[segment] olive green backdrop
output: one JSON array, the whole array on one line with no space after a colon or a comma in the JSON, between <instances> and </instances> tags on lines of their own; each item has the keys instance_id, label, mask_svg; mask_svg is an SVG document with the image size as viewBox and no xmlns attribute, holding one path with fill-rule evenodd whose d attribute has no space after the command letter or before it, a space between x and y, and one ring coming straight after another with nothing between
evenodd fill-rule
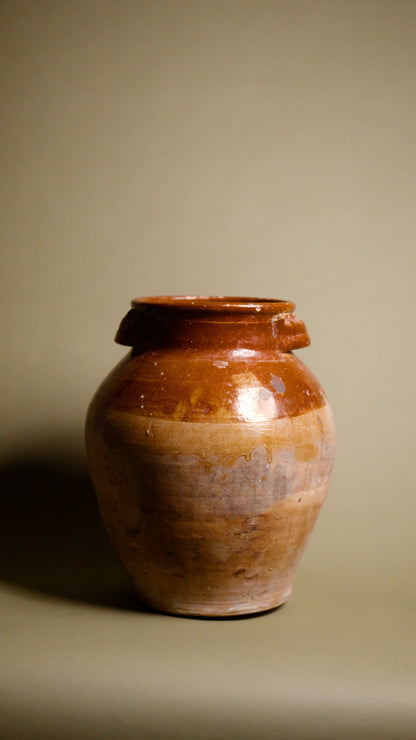
<instances>
[{"instance_id":1,"label":"olive green backdrop","mask_svg":"<svg viewBox=\"0 0 416 740\"><path fill-rule=\"evenodd\" d=\"M251 0L22 2L1 2L1 356L0 437L3 481L1 497L2 660L0 690L2 737L175 738L414 737L416 733L415 576L415 380L416 2L405 0ZM333 408L338 428L338 458L330 493L296 579L294 596L282 610L249 620L186 620L136 611L125 592L125 582L102 533L85 467L82 430L86 407L99 382L125 352L112 342L118 323L134 296L171 293L235 294L293 299L311 334L312 346L298 353L322 382Z\"/></svg>"}]
</instances>

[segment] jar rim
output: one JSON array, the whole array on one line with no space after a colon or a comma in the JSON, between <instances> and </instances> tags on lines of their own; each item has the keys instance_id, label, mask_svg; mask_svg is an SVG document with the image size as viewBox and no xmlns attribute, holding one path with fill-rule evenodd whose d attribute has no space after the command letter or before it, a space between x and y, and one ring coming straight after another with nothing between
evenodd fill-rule
<instances>
[{"instance_id":1,"label":"jar rim","mask_svg":"<svg viewBox=\"0 0 416 740\"><path fill-rule=\"evenodd\" d=\"M295 304L290 301L272 298L262 298L241 296L183 295L165 295L163 296L151 296L140 298L135 298L131 303L132 307L136 309L146 308L159 310L212 311L219 312L223 311L235 313L264 313L273 314L294 312Z\"/></svg>"}]
</instances>

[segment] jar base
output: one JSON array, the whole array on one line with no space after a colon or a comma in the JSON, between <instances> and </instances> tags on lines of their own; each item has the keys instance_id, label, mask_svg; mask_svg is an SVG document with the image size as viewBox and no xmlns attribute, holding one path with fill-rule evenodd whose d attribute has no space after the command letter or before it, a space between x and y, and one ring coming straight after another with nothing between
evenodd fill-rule
<instances>
[{"instance_id":1,"label":"jar base","mask_svg":"<svg viewBox=\"0 0 416 740\"><path fill-rule=\"evenodd\" d=\"M292 590L292 584L289 587L273 595L273 598L264 599L264 601L241 602L228 605L224 603L199 603L179 604L174 602L161 604L147 599L133 586L130 588L135 599L142 604L158 612L179 616L192 617L222 618L255 615L272 610L284 604L290 597Z\"/></svg>"}]
</instances>

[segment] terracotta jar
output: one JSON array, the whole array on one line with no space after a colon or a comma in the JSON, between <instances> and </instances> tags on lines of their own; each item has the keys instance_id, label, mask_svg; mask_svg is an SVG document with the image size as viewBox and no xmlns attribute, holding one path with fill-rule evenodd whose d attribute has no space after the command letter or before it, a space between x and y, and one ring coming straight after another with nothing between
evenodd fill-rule
<instances>
[{"instance_id":1,"label":"terracotta jar","mask_svg":"<svg viewBox=\"0 0 416 740\"><path fill-rule=\"evenodd\" d=\"M327 492L335 455L335 428L330 408L319 382L292 352L310 343L304 323L293 315L294 303L279 300L196 296L135 299L117 334L116 342L133 348L100 386L89 407L86 429L87 455L103 521L139 600L161 611L189 615L225 616L264 611L287 601L297 567Z\"/></svg>"}]
</instances>

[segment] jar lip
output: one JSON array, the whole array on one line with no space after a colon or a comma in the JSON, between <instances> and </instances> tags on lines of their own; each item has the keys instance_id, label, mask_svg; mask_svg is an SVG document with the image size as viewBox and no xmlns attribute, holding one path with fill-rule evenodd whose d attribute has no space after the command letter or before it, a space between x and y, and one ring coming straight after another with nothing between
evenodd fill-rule
<instances>
[{"instance_id":1,"label":"jar lip","mask_svg":"<svg viewBox=\"0 0 416 740\"><path fill-rule=\"evenodd\" d=\"M197 311L206 311L256 314L261 313L273 314L280 313L290 313L294 311L295 303L282 299L233 296L180 295L167 295L165 296L152 296L134 299L131 303L132 307L136 309L146 308L160 310Z\"/></svg>"}]
</instances>

